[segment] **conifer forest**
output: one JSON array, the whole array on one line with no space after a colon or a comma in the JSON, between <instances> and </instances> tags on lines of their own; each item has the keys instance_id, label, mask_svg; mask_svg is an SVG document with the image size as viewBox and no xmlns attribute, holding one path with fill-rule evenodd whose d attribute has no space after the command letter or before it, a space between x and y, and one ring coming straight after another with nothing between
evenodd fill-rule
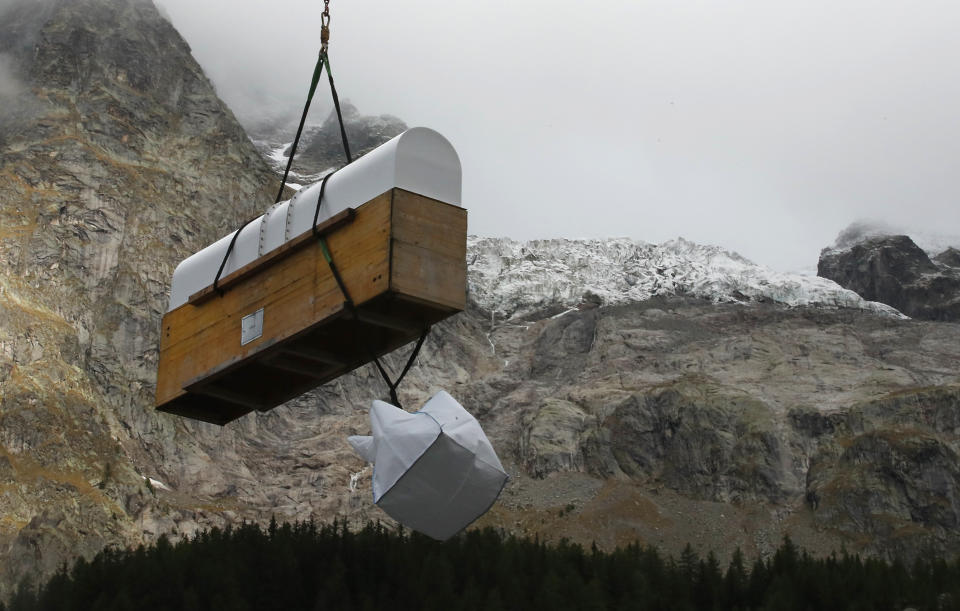
<instances>
[{"instance_id":1,"label":"conifer forest","mask_svg":"<svg viewBox=\"0 0 960 611\"><path fill-rule=\"evenodd\" d=\"M272 524L265 529L253 524L224 530L214 529L174 544L162 537L154 545L133 550L105 550L89 562L81 559L43 584L22 583L6 605L0 603L0 611L59 610L181 610L220 609L245 610L455 609L485 611L514 609L577 610L715 609L720 610L776 609L800 611L826 609L960 609L960 562L921 557L911 565L843 553L814 558L786 538L770 558L749 560L738 550L724 567L712 553L702 558L688 545L679 558L665 557L655 549L634 544L608 552L568 543L548 544L538 540L505 536L492 529L470 531L443 543L373 523L353 532L343 522L320 526L314 523Z\"/></svg>"}]
</instances>

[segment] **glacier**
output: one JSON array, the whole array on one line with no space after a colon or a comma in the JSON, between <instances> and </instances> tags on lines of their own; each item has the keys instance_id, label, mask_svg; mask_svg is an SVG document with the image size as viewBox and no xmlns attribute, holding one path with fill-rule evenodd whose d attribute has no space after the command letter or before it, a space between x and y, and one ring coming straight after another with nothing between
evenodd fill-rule
<instances>
[{"instance_id":1,"label":"glacier","mask_svg":"<svg viewBox=\"0 0 960 611\"><path fill-rule=\"evenodd\" d=\"M868 301L828 279L796 273L781 272L756 264L737 254L716 246L702 245L680 238L654 244L628 238L598 239L552 239L521 241L511 239L470 236L468 240L468 293L470 301L494 318L503 321L541 314L549 310L572 309L589 302L613 305L643 301L655 296L687 296L719 303L775 303L790 307L851 308L897 318L908 318L886 304Z\"/></svg>"}]
</instances>

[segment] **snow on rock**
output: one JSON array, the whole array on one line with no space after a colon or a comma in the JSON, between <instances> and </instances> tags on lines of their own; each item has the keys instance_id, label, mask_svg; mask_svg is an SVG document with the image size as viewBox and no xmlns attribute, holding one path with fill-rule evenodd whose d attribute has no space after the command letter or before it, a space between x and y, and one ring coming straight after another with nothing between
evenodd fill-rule
<instances>
[{"instance_id":1,"label":"snow on rock","mask_svg":"<svg viewBox=\"0 0 960 611\"><path fill-rule=\"evenodd\" d=\"M356 491L360 480L370 467L366 466L359 471L351 473L349 480L348 488L351 493Z\"/></svg>"},{"instance_id":2,"label":"snow on rock","mask_svg":"<svg viewBox=\"0 0 960 611\"><path fill-rule=\"evenodd\" d=\"M860 243L873 238L902 235L906 235L932 258L950 248L960 249L960 235L950 235L911 228L897 227L885 222L876 220L860 220L851 224L840 232L834 243L823 252L838 252L847 250Z\"/></svg>"},{"instance_id":3,"label":"snow on rock","mask_svg":"<svg viewBox=\"0 0 960 611\"><path fill-rule=\"evenodd\" d=\"M482 238L471 236L468 241L468 281L470 300L499 319L516 318L552 308L569 308L590 301L611 305L642 301L657 295L684 295L719 302L774 302L789 306L810 306L862 309L896 317L904 316L887 305L869 301L827 279L800 274L778 272L753 263L739 255L714 246L700 245L680 238L657 245L624 238L602 240L549 239L524 242L503 238Z\"/></svg>"},{"instance_id":4,"label":"snow on rock","mask_svg":"<svg viewBox=\"0 0 960 611\"><path fill-rule=\"evenodd\" d=\"M262 154L270 166L278 175L283 176L289 159L287 152L292 145L292 141L280 144L273 143L263 140L255 140L254 144ZM286 185L298 190L304 185L313 183L321 179L326 175L336 170L336 167L329 167L321 171L313 174L303 174L291 169Z\"/></svg>"},{"instance_id":5,"label":"snow on rock","mask_svg":"<svg viewBox=\"0 0 960 611\"><path fill-rule=\"evenodd\" d=\"M164 490L169 491L172 489L161 481L153 478L148 477L144 479L146 479L149 483L152 488L159 490Z\"/></svg>"},{"instance_id":6,"label":"snow on rock","mask_svg":"<svg viewBox=\"0 0 960 611\"><path fill-rule=\"evenodd\" d=\"M285 152L292 144L293 143L285 143L278 146L270 147L267 153L266 158L273 168L282 171L288 160L288 158Z\"/></svg>"}]
</instances>

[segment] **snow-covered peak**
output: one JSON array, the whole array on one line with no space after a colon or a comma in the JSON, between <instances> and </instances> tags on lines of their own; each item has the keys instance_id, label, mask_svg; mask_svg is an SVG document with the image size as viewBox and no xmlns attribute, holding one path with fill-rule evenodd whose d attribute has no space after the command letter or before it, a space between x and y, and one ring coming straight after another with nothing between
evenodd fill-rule
<instances>
[{"instance_id":1,"label":"snow-covered peak","mask_svg":"<svg viewBox=\"0 0 960 611\"><path fill-rule=\"evenodd\" d=\"M873 238L900 235L906 235L932 258L951 247L960 249L960 235L950 235L911 228L897 227L885 222L876 220L860 220L853 223L841 231L833 245L824 250L828 252L835 252L847 250L860 243Z\"/></svg>"},{"instance_id":2,"label":"snow-covered peak","mask_svg":"<svg viewBox=\"0 0 960 611\"><path fill-rule=\"evenodd\" d=\"M583 301L585 294L591 293L608 305L642 301L657 295L684 295L720 302L770 301L790 306L810 306L854 308L902 317L897 311L883 304L867 301L832 281L823 278L775 271L753 263L741 256L718 247L697 244L681 238L655 245L625 238L601 240L550 239L521 242L504 238L482 238L471 236L468 241L468 280L470 297L477 305L501 319L518 317L555 307L574 307Z\"/></svg>"}]
</instances>

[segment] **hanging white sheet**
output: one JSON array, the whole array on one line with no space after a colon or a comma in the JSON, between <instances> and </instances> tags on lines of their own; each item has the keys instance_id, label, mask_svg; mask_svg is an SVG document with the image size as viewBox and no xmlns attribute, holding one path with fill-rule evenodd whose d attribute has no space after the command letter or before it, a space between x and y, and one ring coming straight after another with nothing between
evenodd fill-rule
<instances>
[{"instance_id":1,"label":"hanging white sheet","mask_svg":"<svg viewBox=\"0 0 960 611\"><path fill-rule=\"evenodd\" d=\"M439 540L445 540L459 532L486 512L496 500L508 478L493 448L476 419L445 391L439 391L418 412L410 413L382 401L374 401L370 411L372 436L352 436L348 440L358 454L374 464L373 485L373 501L389 515L405 526Z\"/></svg>"}]
</instances>

